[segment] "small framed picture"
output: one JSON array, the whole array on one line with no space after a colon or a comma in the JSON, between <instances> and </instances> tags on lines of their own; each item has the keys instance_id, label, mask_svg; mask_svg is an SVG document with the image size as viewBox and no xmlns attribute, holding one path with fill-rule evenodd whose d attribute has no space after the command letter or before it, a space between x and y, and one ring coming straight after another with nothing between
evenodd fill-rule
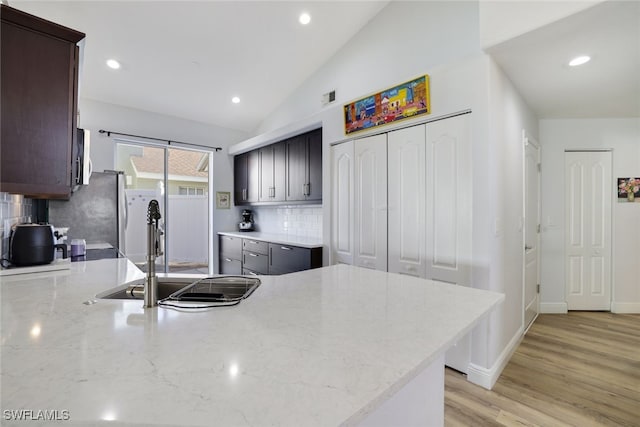
<instances>
[{"instance_id":1,"label":"small framed picture","mask_svg":"<svg viewBox=\"0 0 640 427\"><path fill-rule=\"evenodd\" d=\"M230 209L230 192L216 192L216 208L219 209Z\"/></svg>"},{"instance_id":2,"label":"small framed picture","mask_svg":"<svg viewBox=\"0 0 640 427\"><path fill-rule=\"evenodd\" d=\"M618 202L627 202L636 203L640 202L640 178L636 177L631 177L627 178L618 178Z\"/></svg>"}]
</instances>

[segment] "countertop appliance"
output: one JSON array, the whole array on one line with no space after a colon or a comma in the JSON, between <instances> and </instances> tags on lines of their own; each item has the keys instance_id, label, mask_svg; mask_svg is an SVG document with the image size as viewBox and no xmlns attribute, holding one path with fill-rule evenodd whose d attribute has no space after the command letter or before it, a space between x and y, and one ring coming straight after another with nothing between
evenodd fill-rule
<instances>
[{"instance_id":1,"label":"countertop appliance","mask_svg":"<svg viewBox=\"0 0 640 427\"><path fill-rule=\"evenodd\" d=\"M253 215L251 210L245 209L242 213L242 220L239 224L239 231L243 231L245 232L249 231L253 231L254 229Z\"/></svg>"},{"instance_id":2,"label":"countertop appliance","mask_svg":"<svg viewBox=\"0 0 640 427\"><path fill-rule=\"evenodd\" d=\"M17 224L12 229L10 241L9 261L15 266L28 266L48 264L52 262L55 258L55 251L60 248L63 252L63 258L67 258L67 249L66 244L55 244L54 230L52 225L32 224Z\"/></svg>"},{"instance_id":3,"label":"countertop appliance","mask_svg":"<svg viewBox=\"0 0 640 427\"><path fill-rule=\"evenodd\" d=\"M127 207L125 189L125 176L123 172L116 171L92 172L89 185L80 186L72 195L68 201L54 200L49 200L49 221L59 227L69 227L66 233L68 242L77 239L84 239L87 244L102 243L108 244L121 253L125 253L125 231L127 224Z\"/></svg>"}]
</instances>

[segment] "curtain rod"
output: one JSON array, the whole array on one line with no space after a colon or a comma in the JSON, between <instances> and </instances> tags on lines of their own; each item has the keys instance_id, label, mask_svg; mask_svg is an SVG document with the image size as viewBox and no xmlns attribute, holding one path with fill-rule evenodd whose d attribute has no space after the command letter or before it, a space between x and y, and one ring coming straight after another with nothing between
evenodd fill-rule
<instances>
[{"instance_id":1,"label":"curtain rod","mask_svg":"<svg viewBox=\"0 0 640 427\"><path fill-rule=\"evenodd\" d=\"M99 133L103 134L106 133L109 138L112 134L115 135L126 136L145 139L167 142L168 146L172 143L184 144L186 145L195 146L209 149L213 149L217 152L223 149L220 147L211 147L198 144L195 144L178 141L145 136L123 133L107 130L100 129Z\"/></svg>"}]
</instances>

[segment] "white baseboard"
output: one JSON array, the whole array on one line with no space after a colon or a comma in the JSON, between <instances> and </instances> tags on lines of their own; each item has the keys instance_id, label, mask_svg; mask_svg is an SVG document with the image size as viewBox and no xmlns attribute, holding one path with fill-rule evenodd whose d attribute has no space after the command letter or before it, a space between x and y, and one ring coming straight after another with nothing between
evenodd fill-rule
<instances>
[{"instance_id":1,"label":"white baseboard","mask_svg":"<svg viewBox=\"0 0 640 427\"><path fill-rule=\"evenodd\" d=\"M611 305L611 312L621 314L640 314L640 303L636 303L612 302Z\"/></svg>"},{"instance_id":2,"label":"white baseboard","mask_svg":"<svg viewBox=\"0 0 640 427\"><path fill-rule=\"evenodd\" d=\"M539 306L540 310L540 313L549 314L564 314L568 313L568 307L566 302L558 303L545 303L541 302Z\"/></svg>"},{"instance_id":3,"label":"white baseboard","mask_svg":"<svg viewBox=\"0 0 640 427\"><path fill-rule=\"evenodd\" d=\"M467 380L472 383L480 386L486 389L491 390L497 380L521 341L523 337L523 328L521 327L512 338L491 368L485 368L472 363L469 364L467 376Z\"/></svg>"}]
</instances>

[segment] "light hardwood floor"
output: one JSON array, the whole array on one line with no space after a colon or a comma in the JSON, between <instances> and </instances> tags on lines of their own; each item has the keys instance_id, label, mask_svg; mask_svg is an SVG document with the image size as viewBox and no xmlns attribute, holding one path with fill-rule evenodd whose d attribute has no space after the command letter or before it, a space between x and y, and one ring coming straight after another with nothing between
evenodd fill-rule
<instances>
[{"instance_id":1,"label":"light hardwood floor","mask_svg":"<svg viewBox=\"0 0 640 427\"><path fill-rule=\"evenodd\" d=\"M631 426L640 427L640 315L628 315L599 312L571 312L567 315L551 314L540 315L527 333L492 390L487 390L469 383L463 375L447 368L445 379L445 426Z\"/></svg>"}]
</instances>

